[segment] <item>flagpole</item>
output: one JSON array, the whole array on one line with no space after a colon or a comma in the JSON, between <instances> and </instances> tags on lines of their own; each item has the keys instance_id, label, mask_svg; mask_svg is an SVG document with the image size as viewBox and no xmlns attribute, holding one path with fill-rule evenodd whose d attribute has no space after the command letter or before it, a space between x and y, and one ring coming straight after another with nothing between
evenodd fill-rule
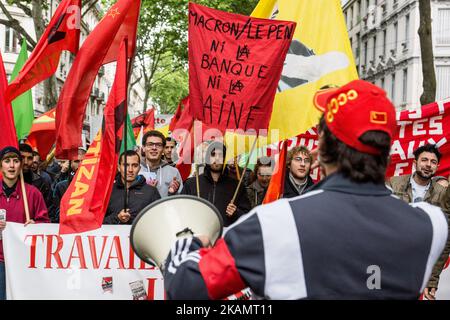
<instances>
[{"instance_id":1,"label":"flagpole","mask_svg":"<svg viewBox=\"0 0 450 320\"><path fill-rule=\"evenodd\" d=\"M24 179L23 175L23 171L21 170L20 176L20 180L22 192L24 205L25 212L26 218L26 222L29 222L30 220L30 215L28 203L28 200L26 192Z\"/></svg>"},{"instance_id":2,"label":"flagpole","mask_svg":"<svg viewBox=\"0 0 450 320\"><path fill-rule=\"evenodd\" d=\"M126 104L126 108L124 108L124 124L123 129L124 153L125 151L124 160L124 173L125 177L124 182L125 182L124 191L124 209L125 213L128 208L128 204L127 175L127 158L126 154L127 150L127 120L128 110L127 112L128 106L128 86L132 72L132 64L134 60L134 56L130 59L130 63L128 66L128 71L127 88L125 91L126 96L125 99ZM124 37L123 39L125 47L126 55L128 58L128 37Z\"/></svg>"},{"instance_id":3,"label":"flagpole","mask_svg":"<svg viewBox=\"0 0 450 320\"><path fill-rule=\"evenodd\" d=\"M239 190L244 177L252 155L255 148L258 137L259 136L255 136L255 140L254 141L248 157L244 168L241 176L239 180L239 182L232 199L230 204L234 204ZM239 170L238 166L235 170Z\"/></svg>"},{"instance_id":4,"label":"flagpole","mask_svg":"<svg viewBox=\"0 0 450 320\"><path fill-rule=\"evenodd\" d=\"M196 162L195 164L195 169L196 183L197 195L199 199L200 197L200 193L199 176L199 166Z\"/></svg>"}]
</instances>

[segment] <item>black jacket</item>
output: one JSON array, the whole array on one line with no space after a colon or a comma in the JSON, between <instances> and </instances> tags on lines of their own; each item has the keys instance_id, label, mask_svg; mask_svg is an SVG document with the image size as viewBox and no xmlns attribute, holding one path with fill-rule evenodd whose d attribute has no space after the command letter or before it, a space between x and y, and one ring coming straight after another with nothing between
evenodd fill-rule
<instances>
[{"instance_id":1,"label":"black jacket","mask_svg":"<svg viewBox=\"0 0 450 320\"><path fill-rule=\"evenodd\" d=\"M128 200L128 208L130 209L131 219L125 224L132 224L133 221L142 209L153 202L161 198L159 192L155 187L147 185L144 176L138 175L135 181L130 187L127 194ZM124 204L124 185L119 175L116 175L108 207L103 222L105 224L121 224L121 223L117 216L120 211L123 210Z\"/></svg>"},{"instance_id":2,"label":"black jacket","mask_svg":"<svg viewBox=\"0 0 450 320\"><path fill-rule=\"evenodd\" d=\"M25 182L37 188L41 193L44 199L47 208L50 215L50 210L52 205L52 201L51 186L39 175L35 173L30 170L31 171L25 172L23 173Z\"/></svg>"},{"instance_id":3,"label":"black jacket","mask_svg":"<svg viewBox=\"0 0 450 320\"><path fill-rule=\"evenodd\" d=\"M307 178L307 182L305 188L304 188L302 193L300 194L296 187L295 187L289 177L289 170L287 170L288 172L286 173L284 187L283 198L292 198L300 195L303 194L314 185L314 183L312 179L308 174Z\"/></svg>"},{"instance_id":4,"label":"black jacket","mask_svg":"<svg viewBox=\"0 0 450 320\"><path fill-rule=\"evenodd\" d=\"M229 177L226 169L219 179L217 183L215 183L211 175L210 166L205 166L204 173L199 176L200 196L214 205L219 211L222 216L225 228L234 222L241 216L251 210L251 208L244 185L242 183L235 201L235 203L237 210L231 218L226 215L226 208L231 201L239 182ZM182 194L197 196L196 177L192 177L187 179L180 194Z\"/></svg>"}]
</instances>

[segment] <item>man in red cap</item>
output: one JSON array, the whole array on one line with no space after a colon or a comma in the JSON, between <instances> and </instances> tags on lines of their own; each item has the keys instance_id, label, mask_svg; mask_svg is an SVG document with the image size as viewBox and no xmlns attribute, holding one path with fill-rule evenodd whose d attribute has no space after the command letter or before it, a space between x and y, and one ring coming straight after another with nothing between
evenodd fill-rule
<instances>
[{"instance_id":1,"label":"man in red cap","mask_svg":"<svg viewBox=\"0 0 450 320\"><path fill-rule=\"evenodd\" d=\"M290 199L283 199L256 208L229 228L222 239L218 240L213 248L203 248L208 241L202 236L178 240L166 262L164 272L166 295L172 299L220 299L249 286L256 296L272 299L417 299L425 288L433 267L444 247L448 233L447 220L441 209L423 202L409 205L393 196L386 187L384 181L392 137L396 129L395 109L383 90L365 81L355 80L342 87L319 92L315 99L316 105L324 113L319 123L319 161L327 177L304 195Z\"/></svg>"}]
</instances>

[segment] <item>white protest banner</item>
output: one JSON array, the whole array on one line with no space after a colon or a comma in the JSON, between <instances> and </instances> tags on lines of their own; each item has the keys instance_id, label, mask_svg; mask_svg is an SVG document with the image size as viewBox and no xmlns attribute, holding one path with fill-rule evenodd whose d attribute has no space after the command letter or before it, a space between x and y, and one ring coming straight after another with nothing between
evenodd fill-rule
<instances>
[{"instance_id":1,"label":"white protest banner","mask_svg":"<svg viewBox=\"0 0 450 320\"><path fill-rule=\"evenodd\" d=\"M101 300L164 299L164 287L162 275L158 269L143 263L133 252L129 240L131 226L113 225L105 225L100 229L80 234L58 235L59 224L39 224L24 226L25 225L9 222L3 233L3 242L6 272L7 292L7 299L78 299Z\"/></svg>"}]
</instances>

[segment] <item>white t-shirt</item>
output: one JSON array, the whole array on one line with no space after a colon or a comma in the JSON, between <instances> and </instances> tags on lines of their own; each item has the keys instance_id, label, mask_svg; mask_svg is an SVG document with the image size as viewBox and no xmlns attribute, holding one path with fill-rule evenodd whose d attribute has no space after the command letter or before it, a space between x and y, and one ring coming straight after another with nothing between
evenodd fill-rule
<instances>
[{"instance_id":1,"label":"white t-shirt","mask_svg":"<svg viewBox=\"0 0 450 320\"><path fill-rule=\"evenodd\" d=\"M416 183L413 177L414 176L411 176L410 181L412 188L412 193L413 201L414 203L423 201L426 193L429 188L431 184L431 182L425 186L420 185Z\"/></svg>"}]
</instances>

